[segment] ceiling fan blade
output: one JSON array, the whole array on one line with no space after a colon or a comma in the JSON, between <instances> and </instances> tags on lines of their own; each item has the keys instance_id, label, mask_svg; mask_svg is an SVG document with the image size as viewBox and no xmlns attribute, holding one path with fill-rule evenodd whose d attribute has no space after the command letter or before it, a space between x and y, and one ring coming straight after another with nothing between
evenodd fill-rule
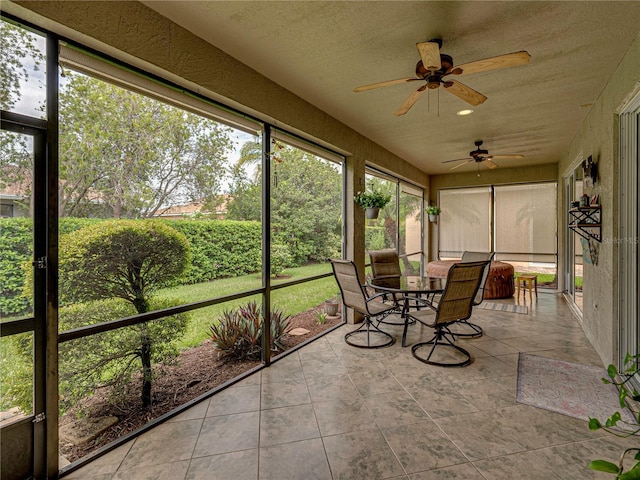
<instances>
[{"instance_id":1,"label":"ceiling fan blade","mask_svg":"<svg viewBox=\"0 0 640 480\"><path fill-rule=\"evenodd\" d=\"M470 157L467 157L458 159L450 160L449 160L441 162L442 163L448 163L460 161L467 160L472 160L474 159Z\"/></svg>"},{"instance_id":2,"label":"ceiling fan blade","mask_svg":"<svg viewBox=\"0 0 640 480\"><path fill-rule=\"evenodd\" d=\"M453 167L450 169L452 170L456 169L462 166L474 161L474 159L472 158L468 160L467 161Z\"/></svg>"},{"instance_id":3,"label":"ceiling fan blade","mask_svg":"<svg viewBox=\"0 0 640 480\"><path fill-rule=\"evenodd\" d=\"M498 168L498 165L491 160L489 159L487 159L483 161L489 169L493 169Z\"/></svg>"},{"instance_id":4,"label":"ceiling fan blade","mask_svg":"<svg viewBox=\"0 0 640 480\"><path fill-rule=\"evenodd\" d=\"M520 159L524 158L524 155L492 155L491 158L494 159L501 159L499 160L508 159Z\"/></svg>"},{"instance_id":5,"label":"ceiling fan blade","mask_svg":"<svg viewBox=\"0 0 640 480\"><path fill-rule=\"evenodd\" d=\"M528 63L531 57L529 53L525 51L520 51L498 56L472 62L455 66L450 73L452 74L463 75L486 71L522 65Z\"/></svg>"},{"instance_id":6,"label":"ceiling fan blade","mask_svg":"<svg viewBox=\"0 0 640 480\"><path fill-rule=\"evenodd\" d=\"M400 116L406 114L410 108L414 105L419 98L422 93L428 88L425 84L413 92L409 96L401 106L395 113L396 116Z\"/></svg>"},{"instance_id":7,"label":"ceiling fan blade","mask_svg":"<svg viewBox=\"0 0 640 480\"><path fill-rule=\"evenodd\" d=\"M424 67L428 70L434 71L441 69L441 63L439 47L438 43L432 42L423 42L415 44L418 50Z\"/></svg>"},{"instance_id":8,"label":"ceiling fan blade","mask_svg":"<svg viewBox=\"0 0 640 480\"><path fill-rule=\"evenodd\" d=\"M416 81L423 81L423 79L417 78L402 78L404 79L399 79L386 81L358 87L354 89L354 92L360 92L378 88L388 86L394 85Z\"/></svg>"},{"instance_id":9,"label":"ceiling fan blade","mask_svg":"<svg viewBox=\"0 0 640 480\"><path fill-rule=\"evenodd\" d=\"M467 86L459 82L455 81L447 81L442 83L443 86L448 92L453 94L470 104L476 106L485 102L487 97L474 90Z\"/></svg>"}]
</instances>

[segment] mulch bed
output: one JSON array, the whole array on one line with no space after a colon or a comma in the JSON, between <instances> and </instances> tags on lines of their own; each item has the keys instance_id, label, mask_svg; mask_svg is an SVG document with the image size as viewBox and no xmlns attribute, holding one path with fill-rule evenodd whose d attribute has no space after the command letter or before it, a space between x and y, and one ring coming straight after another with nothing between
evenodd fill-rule
<instances>
[{"instance_id":1,"label":"mulch bed","mask_svg":"<svg viewBox=\"0 0 640 480\"><path fill-rule=\"evenodd\" d=\"M140 383L135 381L128 386L124 396L115 402L109 398L109 391L102 389L97 390L94 395L84 400L60 419L60 426L68 424L75 420L80 412L88 413L91 417L114 416L118 418L118 422L93 441L80 446L64 442L61 437L60 454L72 462L140 427L154 419L180 406L254 367L260 365L260 361L249 360L224 362L218 359L217 352L211 341L207 340L201 345L182 352L175 364L162 366L162 375L155 379L152 388L152 406L143 409L140 398ZM302 327L310 332L304 335L286 335L280 340L283 346L290 349L334 326L342 321L341 315L327 318L324 324L316 323L316 307L291 318L289 330Z\"/></svg>"}]
</instances>

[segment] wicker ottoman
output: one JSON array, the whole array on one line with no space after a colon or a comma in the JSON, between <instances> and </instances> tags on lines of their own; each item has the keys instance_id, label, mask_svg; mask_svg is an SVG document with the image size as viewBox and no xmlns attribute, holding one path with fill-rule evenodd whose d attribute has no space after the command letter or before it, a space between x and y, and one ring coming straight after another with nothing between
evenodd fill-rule
<instances>
[{"instance_id":1,"label":"wicker ottoman","mask_svg":"<svg viewBox=\"0 0 640 480\"><path fill-rule=\"evenodd\" d=\"M483 298L487 299L508 298L513 296L515 290L514 277L514 267L510 264L504 262L494 261L491 264L489 273L486 284ZM446 278L450 267L455 263L459 262L459 260L444 260L442 261L433 261L428 263L427 268L427 276L442 278Z\"/></svg>"}]
</instances>

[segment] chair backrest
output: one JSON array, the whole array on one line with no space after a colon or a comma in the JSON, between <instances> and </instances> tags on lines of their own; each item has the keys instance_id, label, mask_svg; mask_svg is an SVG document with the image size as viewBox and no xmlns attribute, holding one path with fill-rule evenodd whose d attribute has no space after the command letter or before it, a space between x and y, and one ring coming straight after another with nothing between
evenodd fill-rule
<instances>
[{"instance_id":1,"label":"chair backrest","mask_svg":"<svg viewBox=\"0 0 640 480\"><path fill-rule=\"evenodd\" d=\"M363 287L359 279L356 266L352 261L337 259L330 259L335 277L341 292L342 298L344 305L353 309L364 315L369 315L366 299L366 295Z\"/></svg>"},{"instance_id":2,"label":"chair backrest","mask_svg":"<svg viewBox=\"0 0 640 480\"><path fill-rule=\"evenodd\" d=\"M371 263L372 277L372 281L378 285L390 287L399 287L399 281L401 272L398 254L395 249L384 249L386 250L370 251L369 254Z\"/></svg>"},{"instance_id":3,"label":"chair backrest","mask_svg":"<svg viewBox=\"0 0 640 480\"><path fill-rule=\"evenodd\" d=\"M482 303L485 289L491 265L490 261L494 258L495 252L482 252L464 251L462 257L462 262L471 262L484 261L489 260L489 262L485 268L478 291L474 299L474 305L478 305Z\"/></svg>"},{"instance_id":4,"label":"chair backrest","mask_svg":"<svg viewBox=\"0 0 640 480\"><path fill-rule=\"evenodd\" d=\"M449 269L446 286L438 304L436 311L436 323L449 323L455 321L468 319L471 315L475 296L479 288L484 269L491 261L482 261L480 262L474 262L456 263Z\"/></svg>"}]
</instances>

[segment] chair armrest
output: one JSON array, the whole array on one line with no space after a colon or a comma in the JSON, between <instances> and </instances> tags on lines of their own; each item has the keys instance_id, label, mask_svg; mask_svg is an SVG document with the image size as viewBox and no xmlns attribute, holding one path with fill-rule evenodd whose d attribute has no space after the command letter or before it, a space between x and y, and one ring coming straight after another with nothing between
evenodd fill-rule
<instances>
[{"instance_id":1,"label":"chair armrest","mask_svg":"<svg viewBox=\"0 0 640 480\"><path fill-rule=\"evenodd\" d=\"M374 299L379 297L383 297L390 294L392 292L382 292L375 294L366 298L366 302L368 302Z\"/></svg>"}]
</instances>

